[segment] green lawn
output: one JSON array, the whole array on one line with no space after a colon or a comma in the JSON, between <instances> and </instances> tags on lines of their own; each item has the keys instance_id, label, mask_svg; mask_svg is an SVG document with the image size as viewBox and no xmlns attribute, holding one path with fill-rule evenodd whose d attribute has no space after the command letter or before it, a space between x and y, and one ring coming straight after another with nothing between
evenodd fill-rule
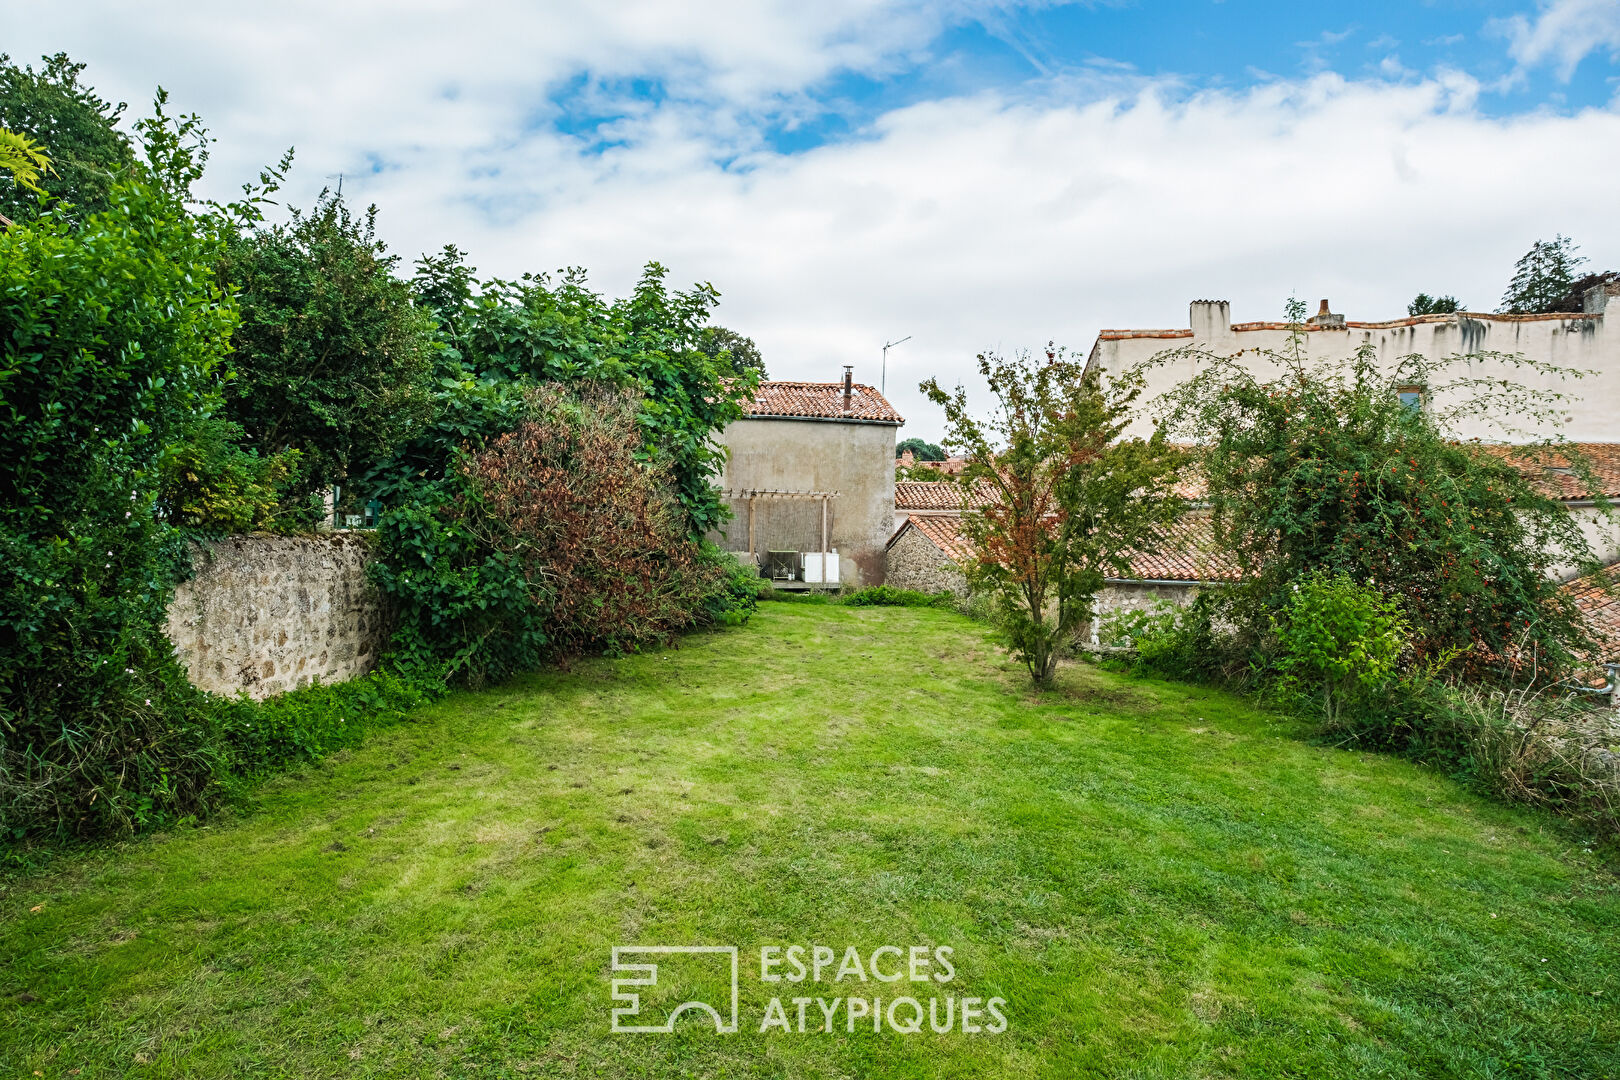
<instances>
[{"instance_id":1,"label":"green lawn","mask_svg":"<svg viewBox=\"0 0 1620 1080\"><path fill-rule=\"evenodd\" d=\"M1620 884L1549 816L1497 806L1405 761L1309 745L1294 728L1222 693L1069 667L1058 691L1036 697L972 622L942 611L768 604L747 628L688 638L677 651L587 663L484 693L456 695L338 759L267 786L252 810L205 827L62 857L49 870L6 880L0 893L0 1076L554 1076L749 1077L1620 1076ZM723 1035L689 1011L672 1034L611 1034L611 948L635 943L739 946L741 1032ZM1005 998L1004 1033L874 1033L864 1017L852 1035L841 1003L830 1034L815 1003L805 1033L758 1029L773 994L797 1029L793 998ZM857 981L761 982L759 947L794 943L844 950L950 946L956 975L947 983ZM652 1018L690 986L724 1007L727 984L710 957L670 957L642 1013Z\"/></svg>"}]
</instances>

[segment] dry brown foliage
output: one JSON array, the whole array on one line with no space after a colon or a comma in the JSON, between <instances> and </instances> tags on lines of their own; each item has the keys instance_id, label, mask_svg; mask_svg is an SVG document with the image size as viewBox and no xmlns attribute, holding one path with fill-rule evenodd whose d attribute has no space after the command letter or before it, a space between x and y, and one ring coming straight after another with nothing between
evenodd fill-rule
<instances>
[{"instance_id":1,"label":"dry brown foliage","mask_svg":"<svg viewBox=\"0 0 1620 1080\"><path fill-rule=\"evenodd\" d=\"M636 421L639 398L633 391L589 383L565 387L550 383L529 393L530 418L477 454L466 467L483 504L477 517L490 545L518 563L532 601L548 611L547 630L551 646L563 654L597 648L621 650L668 638L693 623L703 596L715 590L722 570L702 559L699 545L689 538L668 462L647 456Z\"/></svg>"}]
</instances>

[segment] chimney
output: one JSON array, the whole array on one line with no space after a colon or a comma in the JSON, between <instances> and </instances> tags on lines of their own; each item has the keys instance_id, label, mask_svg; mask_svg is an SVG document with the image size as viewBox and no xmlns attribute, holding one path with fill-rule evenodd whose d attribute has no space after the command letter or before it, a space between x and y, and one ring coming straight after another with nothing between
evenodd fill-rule
<instances>
[{"instance_id":1,"label":"chimney","mask_svg":"<svg viewBox=\"0 0 1620 1080\"><path fill-rule=\"evenodd\" d=\"M1585 314L1604 314L1611 299L1620 299L1620 276L1612 280L1601 282L1588 288L1583 295Z\"/></svg>"},{"instance_id":2,"label":"chimney","mask_svg":"<svg viewBox=\"0 0 1620 1080\"><path fill-rule=\"evenodd\" d=\"M1306 320L1306 325L1327 329L1345 329L1345 320L1342 315L1331 313L1328 299L1321 299L1318 314Z\"/></svg>"},{"instance_id":3,"label":"chimney","mask_svg":"<svg viewBox=\"0 0 1620 1080\"><path fill-rule=\"evenodd\" d=\"M1189 318L1195 341L1206 343L1224 344L1224 339L1230 335L1230 303L1224 300L1195 300L1189 304Z\"/></svg>"},{"instance_id":4,"label":"chimney","mask_svg":"<svg viewBox=\"0 0 1620 1080\"><path fill-rule=\"evenodd\" d=\"M852 407L852 365L844 365L842 408L845 413L850 412Z\"/></svg>"}]
</instances>

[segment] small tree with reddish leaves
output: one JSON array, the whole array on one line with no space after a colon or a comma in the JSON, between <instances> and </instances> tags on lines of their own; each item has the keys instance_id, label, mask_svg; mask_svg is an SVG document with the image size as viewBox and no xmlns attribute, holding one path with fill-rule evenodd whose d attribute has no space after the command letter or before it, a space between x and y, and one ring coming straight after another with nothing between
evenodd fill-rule
<instances>
[{"instance_id":1,"label":"small tree with reddish leaves","mask_svg":"<svg viewBox=\"0 0 1620 1080\"><path fill-rule=\"evenodd\" d=\"M1127 553L1151 543L1152 537L1181 514L1184 504L1169 488L1184 455L1157 434L1150 440L1121 440L1143 385L1132 375L1105 385L1101 376L1049 344L1043 356L980 354L977 365L997 403L989 419L974 418L961 385L949 394L931 379L920 387L946 413L946 446L961 453L969 462L958 481L988 495L979 513L964 515L964 529L974 552L963 569L971 587L992 597L1005 641L1039 687L1052 684L1059 652L1091 617L1093 601L1109 570L1128 571Z\"/></svg>"}]
</instances>

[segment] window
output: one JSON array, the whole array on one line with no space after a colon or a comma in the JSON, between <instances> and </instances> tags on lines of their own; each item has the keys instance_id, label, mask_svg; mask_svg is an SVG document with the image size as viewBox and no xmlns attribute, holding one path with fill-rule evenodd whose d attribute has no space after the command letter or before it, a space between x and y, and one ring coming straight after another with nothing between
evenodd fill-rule
<instances>
[{"instance_id":1,"label":"window","mask_svg":"<svg viewBox=\"0 0 1620 1080\"><path fill-rule=\"evenodd\" d=\"M1420 412L1424 410L1426 393L1424 387L1419 385L1404 385L1397 388L1397 394L1402 405L1411 410Z\"/></svg>"}]
</instances>

